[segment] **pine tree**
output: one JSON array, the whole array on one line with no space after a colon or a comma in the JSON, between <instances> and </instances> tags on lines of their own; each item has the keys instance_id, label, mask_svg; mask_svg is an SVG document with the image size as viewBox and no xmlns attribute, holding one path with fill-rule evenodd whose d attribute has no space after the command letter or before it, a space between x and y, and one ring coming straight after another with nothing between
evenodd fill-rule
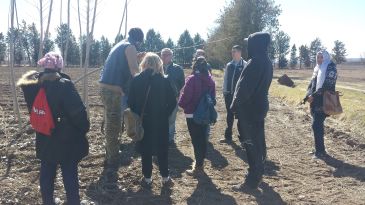
<instances>
[{"instance_id":1,"label":"pine tree","mask_svg":"<svg viewBox=\"0 0 365 205\"><path fill-rule=\"evenodd\" d=\"M203 49L204 47L205 42L204 39L202 39L200 34L198 33L196 33L193 39L194 43L196 49Z\"/></svg>"},{"instance_id":2,"label":"pine tree","mask_svg":"<svg viewBox=\"0 0 365 205\"><path fill-rule=\"evenodd\" d=\"M1 31L0 33L0 64L5 61L5 59L7 47L5 39L5 37Z\"/></svg>"},{"instance_id":3,"label":"pine tree","mask_svg":"<svg viewBox=\"0 0 365 205\"><path fill-rule=\"evenodd\" d=\"M174 43L171 38L168 38L167 42L165 43L165 47L172 49L175 47Z\"/></svg>"},{"instance_id":4,"label":"pine tree","mask_svg":"<svg viewBox=\"0 0 365 205\"><path fill-rule=\"evenodd\" d=\"M161 36L159 33L154 31L154 29L149 29L151 30L148 30L144 44L144 48L146 51L157 52L161 51L165 46Z\"/></svg>"},{"instance_id":5,"label":"pine tree","mask_svg":"<svg viewBox=\"0 0 365 205\"><path fill-rule=\"evenodd\" d=\"M316 63L316 56L318 52L324 49L324 46L323 48L322 43L320 39L318 38L317 38L311 42L310 45L309 52L310 50L309 54L311 63L313 68Z\"/></svg>"},{"instance_id":6,"label":"pine tree","mask_svg":"<svg viewBox=\"0 0 365 205\"><path fill-rule=\"evenodd\" d=\"M194 41L190 34L188 30L185 30L180 36L180 37L177 44L178 44L178 48L176 52L176 53L177 64L190 65L195 51L194 45Z\"/></svg>"},{"instance_id":7,"label":"pine tree","mask_svg":"<svg viewBox=\"0 0 365 205\"><path fill-rule=\"evenodd\" d=\"M291 68L295 68L296 67L298 63L297 50L296 45L294 44L291 49L290 56L290 66Z\"/></svg>"},{"instance_id":8,"label":"pine tree","mask_svg":"<svg viewBox=\"0 0 365 205\"><path fill-rule=\"evenodd\" d=\"M335 46L334 47L332 50L333 54L332 53L334 60L335 60L337 64L342 64L340 63L346 62L346 54L347 56L346 51L347 53L345 46L346 45L342 42L338 40L337 40L335 41L334 42Z\"/></svg>"},{"instance_id":9,"label":"pine tree","mask_svg":"<svg viewBox=\"0 0 365 205\"><path fill-rule=\"evenodd\" d=\"M276 50L279 63L279 68L283 68L287 67L288 63L288 61L286 58L286 57L289 52L290 44L289 46L290 41L290 37L284 32L283 31L279 31L275 37L275 50Z\"/></svg>"},{"instance_id":10,"label":"pine tree","mask_svg":"<svg viewBox=\"0 0 365 205\"><path fill-rule=\"evenodd\" d=\"M302 68L303 63L305 67L310 67L311 63L310 57L309 52L310 54L308 47L306 45L302 45L301 47L300 45L299 52L300 52L299 54L300 68Z\"/></svg>"}]
</instances>

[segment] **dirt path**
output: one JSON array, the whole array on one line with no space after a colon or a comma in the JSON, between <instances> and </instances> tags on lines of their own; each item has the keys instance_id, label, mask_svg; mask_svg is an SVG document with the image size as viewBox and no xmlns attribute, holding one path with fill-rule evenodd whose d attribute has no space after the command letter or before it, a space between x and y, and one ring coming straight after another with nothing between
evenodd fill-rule
<instances>
[{"instance_id":1,"label":"dirt path","mask_svg":"<svg viewBox=\"0 0 365 205\"><path fill-rule=\"evenodd\" d=\"M212 127L210 141L206 163L206 174L198 180L186 175L185 171L191 167L193 153L184 117L180 110L178 114L177 131L177 148L170 149L170 171L176 185L171 189L162 189L156 167L153 174L154 182L151 192L140 188L139 181L142 175L140 158L135 154L133 146L126 137L122 136L121 154L123 159L117 177L117 183L104 183L108 173L103 173L104 146L104 136L99 132L102 114L97 95L97 89L94 85L91 91L91 113L92 127L89 136L91 146L89 156L80 164L80 193L86 204L154 204L158 205L171 204L229 204L365 204L365 137L353 133L337 121L330 119L326 120L326 137L325 142L331 157L323 161L312 160L309 154L313 147L313 138L311 133L310 124L311 119L303 107L291 107L277 99L271 97L271 108L266 121L266 127L268 154L264 180L258 192L245 193L232 191L232 186L243 182L247 166L245 154L236 137L231 145L219 144L219 140L224 134L225 124L223 120L225 116L224 104L222 96L218 96L218 109L221 121ZM0 122L7 125L5 130L0 130L0 182L1 186L0 197L0 204L40 204L40 196L38 184L39 176L39 163L34 156L33 134L30 130L21 136L14 136L15 130L12 117L1 118ZM61 201L65 199L62 183L62 177L58 175L55 194ZM2 106L0 112L6 112L6 116L10 115L11 106ZM15 137L16 143L8 146ZM217 91L221 89L219 79Z\"/></svg>"}]
</instances>

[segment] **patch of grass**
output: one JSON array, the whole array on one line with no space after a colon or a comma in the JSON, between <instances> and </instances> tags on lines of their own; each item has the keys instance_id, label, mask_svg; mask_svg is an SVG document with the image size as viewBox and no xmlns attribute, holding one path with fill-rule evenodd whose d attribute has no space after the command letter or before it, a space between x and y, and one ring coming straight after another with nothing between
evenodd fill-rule
<instances>
[{"instance_id":1,"label":"patch of grass","mask_svg":"<svg viewBox=\"0 0 365 205\"><path fill-rule=\"evenodd\" d=\"M365 100L365 93L344 88L338 88L337 90L343 93L343 97L340 97L341 102L344 112L340 115L335 117L345 122L352 127L358 128L362 133L361 129L365 126L365 108L364 104ZM304 97L306 93L307 84L303 82L297 83L296 87L292 88L280 85L274 78L270 90L270 95L281 98L287 102L292 105L298 105L299 103Z\"/></svg>"}]
</instances>

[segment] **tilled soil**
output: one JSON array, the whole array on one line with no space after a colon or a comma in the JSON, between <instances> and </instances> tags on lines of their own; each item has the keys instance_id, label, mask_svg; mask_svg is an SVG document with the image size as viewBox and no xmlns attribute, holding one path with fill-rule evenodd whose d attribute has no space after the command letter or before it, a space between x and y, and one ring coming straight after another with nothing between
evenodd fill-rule
<instances>
[{"instance_id":1,"label":"tilled soil","mask_svg":"<svg viewBox=\"0 0 365 205\"><path fill-rule=\"evenodd\" d=\"M198 178L188 176L185 172L190 166L193 161L192 147L183 112L179 111L177 119L177 148L170 148L169 157L170 172L175 184L170 188L162 188L156 164L153 173L153 185L151 190L141 188L140 181L142 177L140 157L136 154L133 143L123 134L120 138L120 152L122 159L117 175L112 175L103 169L105 136L100 132L100 124L102 120L102 106L98 96L97 75L92 75L90 82L90 118L92 123L91 130L88 135L90 146L90 154L80 164L79 172L80 182L80 193L84 204L207 204L211 205L216 204L365 204L365 138L351 131L342 123L331 118L326 120L326 132L325 143L330 156L322 160L313 160L312 156L308 154L313 148L313 137L311 131L311 118L304 106L296 107L290 106L279 99L271 97L271 108L266 121L266 139L268 151L268 160L266 164L264 180L258 191L234 191L232 187L243 182L247 167L245 151L241 146L237 138L237 132L235 128L234 144L220 144L219 140L223 137L225 126L225 110L223 98L220 93L222 80L220 76L216 76L218 96L217 109L220 115L220 120L212 127L205 168L205 174ZM1 68L0 109L0 204L41 204L39 188L39 161L35 158L34 133L27 125L19 135L16 122L12 110L7 70ZM55 195L58 199L58 204L63 204L65 199L62 177L59 173L56 180ZM26 110L23 98L19 97L23 119L27 120ZM80 75L78 71L72 71L73 78Z\"/></svg>"}]
</instances>

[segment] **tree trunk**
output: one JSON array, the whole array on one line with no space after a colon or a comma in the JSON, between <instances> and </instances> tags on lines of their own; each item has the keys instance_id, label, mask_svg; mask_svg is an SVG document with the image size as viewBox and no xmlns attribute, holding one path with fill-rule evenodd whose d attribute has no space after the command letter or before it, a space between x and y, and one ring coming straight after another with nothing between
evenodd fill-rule
<instances>
[{"instance_id":1,"label":"tree trunk","mask_svg":"<svg viewBox=\"0 0 365 205\"><path fill-rule=\"evenodd\" d=\"M125 5L125 20L126 18L125 25L125 33L124 38L126 38L127 34L127 30L128 16L128 10L127 9L128 5L127 0L126 0Z\"/></svg>"},{"instance_id":2,"label":"tree trunk","mask_svg":"<svg viewBox=\"0 0 365 205\"><path fill-rule=\"evenodd\" d=\"M64 61L65 65L68 65L67 61L67 57L69 44L70 38L69 40L70 36L70 0L68 0L67 15L67 30L68 28L66 39L66 46L64 54Z\"/></svg>"},{"instance_id":3,"label":"tree trunk","mask_svg":"<svg viewBox=\"0 0 365 205\"><path fill-rule=\"evenodd\" d=\"M39 10L40 14L40 44L38 56L38 61L41 57L42 59L43 51L43 3L42 5L43 1L44 0L39 0L40 4Z\"/></svg>"},{"instance_id":4,"label":"tree trunk","mask_svg":"<svg viewBox=\"0 0 365 205\"><path fill-rule=\"evenodd\" d=\"M44 37L44 41L43 39L41 46L42 52L43 54L43 49L45 41L48 39L49 31L49 27L51 19L52 8L53 4L53 0L50 0L49 12L48 17L47 25L45 34ZM42 57L41 55L40 58Z\"/></svg>"},{"instance_id":5,"label":"tree trunk","mask_svg":"<svg viewBox=\"0 0 365 205\"><path fill-rule=\"evenodd\" d=\"M78 15L80 34L79 40L80 48L80 68L81 70L83 66L82 57L82 32L81 22L80 7L79 0L77 0L78 6Z\"/></svg>"},{"instance_id":6,"label":"tree trunk","mask_svg":"<svg viewBox=\"0 0 365 205\"><path fill-rule=\"evenodd\" d=\"M20 116L20 112L17 97L17 93L15 85L14 63L14 20L14 10L15 0L11 0L11 30L12 32L10 36L10 64L11 82L11 86L13 97L13 102L14 114L17 116L19 129L23 128L22 127L22 121Z\"/></svg>"},{"instance_id":7,"label":"tree trunk","mask_svg":"<svg viewBox=\"0 0 365 205\"><path fill-rule=\"evenodd\" d=\"M120 35L121 30L125 15L126 11L127 5L126 3L125 6L123 10L123 14L121 22L119 28L118 33L116 37L116 40ZM124 1L127 2L127 1L128 0Z\"/></svg>"},{"instance_id":8,"label":"tree trunk","mask_svg":"<svg viewBox=\"0 0 365 205\"><path fill-rule=\"evenodd\" d=\"M96 15L97 4L97 0L95 0L93 16L91 30L90 29L90 17L89 13L90 9L90 0L88 0L87 5L87 25L86 23L87 29L87 36L85 60L84 71L85 79L84 77L83 92L83 96L84 102L88 112L89 112L88 93L88 81L87 72L89 65L90 50L91 46L91 42L93 35L94 28Z\"/></svg>"}]
</instances>

